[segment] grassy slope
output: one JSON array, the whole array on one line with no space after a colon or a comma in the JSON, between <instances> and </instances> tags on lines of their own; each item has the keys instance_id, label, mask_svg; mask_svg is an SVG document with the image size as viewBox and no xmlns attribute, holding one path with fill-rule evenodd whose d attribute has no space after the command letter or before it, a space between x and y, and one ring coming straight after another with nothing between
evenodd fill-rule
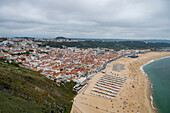
<instances>
[{"instance_id":1,"label":"grassy slope","mask_svg":"<svg viewBox=\"0 0 170 113\"><path fill-rule=\"evenodd\" d=\"M58 85L52 81L39 74L38 72L33 71L19 67L0 61L0 90L18 98L23 100L28 102L33 103L32 106L27 106L25 103L25 107L27 107L33 110L33 106L37 105L38 106L36 110L41 110L49 112L55 112L53 111L64 112L70 112L72 104L72 100L76 92L72 92L72 87L76 84L72 82L68 83L61 83ZM24 106L19 105L17 106L20 106L20 109L27 109L22 107ZM23 104L21 103L23 102L19 103L17 104ZM18 100L13 100L16 101ZM0 102L2 105L1 101Z\"/></svg>"},{"instance_id":2,"label":"grassy slope","mask_svg":"<svg viewBox=\"0 0 170 113\"><path fill-rule=\"evenodd\" d=\"M18 113L29 112L35 113L42 112L46 112L41 105L39 105L30 101L28 101L24 99L18 97L12 96L4 92L0 91L0 112L7 113L16 113L20 112Z\"/></svg>"}]
</instances>

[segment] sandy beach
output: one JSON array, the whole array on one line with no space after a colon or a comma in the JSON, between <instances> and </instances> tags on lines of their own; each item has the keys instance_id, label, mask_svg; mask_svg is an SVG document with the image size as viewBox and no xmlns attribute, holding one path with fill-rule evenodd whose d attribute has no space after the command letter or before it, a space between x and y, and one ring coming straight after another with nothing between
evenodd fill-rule
<instances>
[{"instance_id":1,"label":"sandy beach","mask_svg":"<svg viewBox=\"0 0 170 113\"><path fill-rule=\"evenodd\" d=\"M140 67L145 64L152 60L158 59L164 57L170 56L170 52L152 52L144 54L139 54L139 58L121 58L115 61L108 64L106 70L105 68L105 73L99 73L92 78L88 83L86 87L74 98L74 100L72 108L71 113L134 113L154 113L157 111L152 108L150 96L151 90L149 81L146 75L141 71ZM123 78L127 78L115 96L114 99L110 99L103 97L91 94L93 92L92 90L96 85L96 83L105 75L115 76Z\"/></svg>"}]
</instances>

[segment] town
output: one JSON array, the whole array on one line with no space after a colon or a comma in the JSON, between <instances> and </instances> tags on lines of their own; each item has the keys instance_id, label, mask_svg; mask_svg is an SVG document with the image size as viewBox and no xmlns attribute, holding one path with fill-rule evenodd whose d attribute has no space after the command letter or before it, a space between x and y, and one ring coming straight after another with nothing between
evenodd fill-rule
<instances>
[{"instance_id":1,"label":"town","mask_svg":"<svg viewBox=\"0 0 170 113\"><path fill-rule=\"evenodd\" d=\"M115 51L114 49L102 48L91 48L85 49L74 47L67 47L63 45L63 48L56 48L47 46L45 47L39 47L38 44L37 40L41 40L42 42L42 39L36 39L36 42L34 39L30 38L6 38L5 40L1 40L0 45L0 58L7 59L6 62L12 63L13 62L19 64L19 66L32 70L40 72L43 75L52 80L56 82L66 81L68 82L71 80L80 84L83 85L85 84L87 78L89 78L99 72L106 67L107 63L108 63L113 60L122 56L129 55L134 55L140 53L144 53L150 50L125 50ZM66 40L64 39L64 41L68 41Z\"/></svg>"}]
</instances>

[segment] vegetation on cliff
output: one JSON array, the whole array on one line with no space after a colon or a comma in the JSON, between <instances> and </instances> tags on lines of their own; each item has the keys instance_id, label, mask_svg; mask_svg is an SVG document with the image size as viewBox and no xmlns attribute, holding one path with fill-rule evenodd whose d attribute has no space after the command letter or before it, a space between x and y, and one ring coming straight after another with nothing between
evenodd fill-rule
<instances>
[{"instance_id":1,"label":"vegetation on cliff","mask_svg":"<svg viewBox=\"0 0 170 113\"><path fill-rule=\"evenodd\" d=\"M57 83L48 79L42 75L37 72L22 68L15 65L13 64L3 62L5 61L0 61L0 99L1 97L0 104L0 108L1 112L7 112L5 111L12 112L60 112L66 112L64 113L70 112L72 104L73 97L75 96L76 92L73 92L72 89L75 84L74 82L64 83Z\"/></svg>"}]
</instances>

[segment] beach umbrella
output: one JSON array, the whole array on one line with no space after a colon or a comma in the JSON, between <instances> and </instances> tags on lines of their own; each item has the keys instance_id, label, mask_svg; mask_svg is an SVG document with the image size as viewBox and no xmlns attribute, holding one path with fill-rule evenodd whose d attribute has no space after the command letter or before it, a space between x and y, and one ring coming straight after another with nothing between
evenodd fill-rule
<instances>
[{"instance_id":1,"label":"beach umbrella","mask_svg":"<svg viewBox=\"0 0 170 113\"><path fill-rule=\"evenodd\" d=\"M132 88L135 88L134 84L133 86L132 84Z\"/></svg>"}]
</instances>

